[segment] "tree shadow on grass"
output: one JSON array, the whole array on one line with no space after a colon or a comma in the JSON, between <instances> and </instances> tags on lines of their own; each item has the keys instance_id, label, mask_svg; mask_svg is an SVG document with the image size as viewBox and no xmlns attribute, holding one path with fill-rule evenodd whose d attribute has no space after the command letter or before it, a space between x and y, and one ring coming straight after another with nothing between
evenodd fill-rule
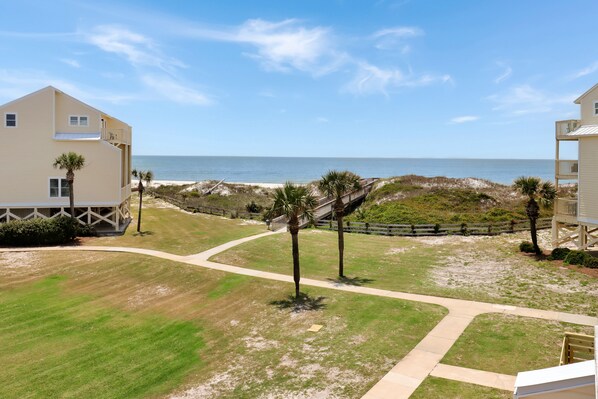
<instances>
[{"instance_id":1,"label":"tree shadow on grass","mask_svg":"<svg viewBox=\"0 0 598 399\"><path fill-rule=\"evenodd\" d=\"M326 279L336 285L341 285L362 286L368 284L369 284L375 281L376 280L368 278L364 278L357 276L353 277L349 277L343 276L345 277L338 277L334 279L330 278Z\"/></svg>"},{"instance_id":2,"label":"tree shadow on grass","mask_svg":"<svg viewBox=\"0 0 598 399\"><path fill-rule=\"evenodd\" d=\"M305 311L316 311L320 310L325 309L327 305L323 301L327 298L322 296L316 297L312 297L304 293L300 293L299 297L295 297L294 295L290 295L286 298L288 299L271 301L270 304L271 305L278 307L278 309L283 310L289 309L292 313L297 313Z\"/></svg>"},{"instance_id":3,"label":"tree shadow on grass","mask_svg":"<svg viewBox=\"0 0 598 399\"><path fill-rule=\"evenodd\" d=\"M147 235L150 236L155 234L151 231L142 231L140 232L136 232L132 235L135 237L141 236L142 237Z\"/></svg>"}]
</instances>

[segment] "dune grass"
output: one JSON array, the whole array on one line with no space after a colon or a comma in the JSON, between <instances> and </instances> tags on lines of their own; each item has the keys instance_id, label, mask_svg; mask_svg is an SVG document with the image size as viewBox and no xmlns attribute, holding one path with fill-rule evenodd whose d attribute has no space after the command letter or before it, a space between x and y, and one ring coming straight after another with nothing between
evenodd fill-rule
<instances>
[{"instance_id":1,"label":"dune grass","mask_svg":"<svg viewBox=\"0 0 598 399\"><path fill-rule=\"evenodd\" d=\"M500 399L512 399L513 395L512 392L495 389L472 384L432 377L428 377L418 388L409 399Z\"/></svg>"},{"instance_id":2,"label":"dune grass","mask_svg":"<svg viewBox=\"0 0 598 399\"><path fill-rule=\"evenodd\" d=\"M190 255L233 240L267 231L265 223L235 219L229 219L222 217L197 213L193 214L187 213L150 197L144 199L142 215L141 234L136 231L138 208L138 197L134 196L132 203L132 209L133 219L124 236L87 238L83 240L84 245L98 245L135 247L159 250L179 255Z\"/></svg>"},{"instance_id":3,"label":"dune grass","mask_svg":"<svg viewBox=\"0 0 598 399\"><path fill-rule=\"evenodd\" d=\"M138 398L197 392L220 398L253 398L268 394L281 398L286 395L359 398L420 341L447 312L442 307L323 289L307 288L299 307L289 296L293 291L293 285L229 274L142 256L108 253L47 252L43 253L0 253L0 385L1 398L98 397ZM313 323L325 326L317 334L306 331Z\"/></svg>"},{"instance_id":4,"label":"dune grass","mask_svg":"<svg viewBox=\"0 0 598 399\"><path fill-rule=\"evenodd\" d=\"M593 328L565 323L498 314L486 314L477 317L469 326L442 360L442 363L464 367L485 370L505 374L516 375L518 371L523 371L558 366L560 358L563 337L565 332L575 332L593 335Z\"/></svg>"}]
</instances>

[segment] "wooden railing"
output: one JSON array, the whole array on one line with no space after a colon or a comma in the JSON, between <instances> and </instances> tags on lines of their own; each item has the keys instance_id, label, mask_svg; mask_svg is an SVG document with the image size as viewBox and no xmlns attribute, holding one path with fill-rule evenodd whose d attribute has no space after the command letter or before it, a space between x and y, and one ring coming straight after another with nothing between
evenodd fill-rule
<instances>
[{"instance_id":1,"label":"wooden railing","mask_svg":"<svg viewBox=\"0 0 598 399\"><path fill-rule=\"evenodd\" d=\"M454 235L496 235L506 233L512 233L520 231L526 231L530 229L530 224L528 220L508 221L509 222L445 224L386 224L348 221L344 223L343 230L349 233L356 233L391 236L431 236ZM315 223L317 228L336 231L338 222L330 220L326 221L322 220ZM552 218L540 218L537 222L537 229L547 229L552 227Z\"/></svg>"},{"instance_id":2,"label":"wooden railing","mask_svg":"<svg viewBox=\"0 0 598 399\"><path fill-rule=\"evenodd\" d=\"M129 129L103 128L101 132L101 138L106 141L112 142L119 143L131 144L131 133Z\"/></svg>"},{"instance_id":3,"label":"wooden railing","mask_svg":"<svg viewBox=\"0 0 598 399\"><path fill-rule=\"evenodd\" d=\"M555 206L556 214L559 215L572 216L577 217L577 199L573 199L557 198L554 205Z\"/></svg>"},{"instance_id":4,"label":"wooden railing","mask_svg":"<svg viewBox=\"0 0 598 399\"><path fill-rule=\"evenodd\" d=\"M342 197L343 203L346 205L365 198L372 189L375 183L379 179L375 178L361 179L361 187L360 189L347 194ZM318 203L314 211L314 220L317 221L326 217L332 213L335 200L328 197L323 197L318 199ZM270 230L275 231L286 227L287 223L287 218L283 215L273 219L270 225ZM300 227L303 228L309 226L309 221L304 217L300 222Z\"/></svg>"},{"instance_id":5,"label":"wooden railing","mask_svg":"<svg viewBox=\"0 0 598 399\"><path fill-rule=\"evenodd\" d=\"M554 124L556 124L556 137L558 138L562 138L562 137L578 128L580 126L581 122L580 120L564 120L562 121L558 121Z\"/></svg>"},{"instance_id":6,"label":"wooden railing","mask_svg":"<svg viewBox=\"0 0 598 399\"><path fill-rule=\"evenodd\" d=\"M563 365L591 360L594 360L594 336L566 332L563 341L560 361L560 365Z\"/></svg>"},{"instance_id":7,"label":"wooden railing","mask_svg":"<svg viewBox=\"0 0 598 399\"><path fill-rule=\"evenodd\" d=\"M566 177L577 178L578 174L578 168L579 162L576 160L560 160L556 162L556 175L561 178Z\"/></svg>"},{"instance_id":8,"label":"wooden railing","mask_svg":"<svg viewBox=\"0 0 598 399\"><path fill-rule=\"evenodd\" d=\"M238 209L228 209L208 206L194 205L189 204L176 198L152 192L151 195L156 198L162 199L186 211L196 213L203 213L225 217L249 219L254 220L262 220L262 213L257 213L247 212L246 210Z\"/></svg>"}]
</instances>

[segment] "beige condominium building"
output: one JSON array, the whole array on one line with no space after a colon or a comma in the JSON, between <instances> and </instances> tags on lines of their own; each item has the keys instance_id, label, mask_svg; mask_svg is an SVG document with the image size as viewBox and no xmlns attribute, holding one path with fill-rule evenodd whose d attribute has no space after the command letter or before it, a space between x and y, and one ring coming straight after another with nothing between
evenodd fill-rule
<instances>
[{"instance_id":1,"label":"beige condominium building","mask_svg":"<svg viewBox=\"0 0 598 399\"><path fill-rule=\"evenodd\" d=\"M556 148L555 181L558 189L565 184L573 185L577 182L577 194L572 189L572 194L557 199L554 207L553 230L553 245L558 246L571 241L580 249L584 250L598 243L598 83L578 98L575 103L581 106L581 119L556 121ZM578 158L574 160L568 159L560 159L561 145L567 141L577 145Z\"/></svg>"},{"instance_id":2,"label":"beige condominium building","mask_svg":"<svg viewBox=\"0 0 598 399\"><path fill-rule=\"evenodd\" d=\"M0 180L6 182L0 192L0 222L38 217L43 218L69 214L69 193L64 170L54 169L53 162L60 154L72 151L85 156L84 168L75 172L74 193L76 216L80 223L92 225L101 231L123 231L130 220L131 172L131 126L50 86L0 106Z\"/></svg>"}]
</instances>

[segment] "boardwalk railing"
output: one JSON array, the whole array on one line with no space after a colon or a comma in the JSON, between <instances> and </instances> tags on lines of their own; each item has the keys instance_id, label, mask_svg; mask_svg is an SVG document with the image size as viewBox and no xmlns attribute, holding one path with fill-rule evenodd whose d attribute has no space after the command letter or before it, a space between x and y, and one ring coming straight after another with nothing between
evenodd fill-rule
<instances>
[{"instance_id":1,"label":"boardwalk railing","mask_svg":"<svg viewBox=\"0 0 598 399\"><path fill-rule=\"evenodd\" d=\"M165 200L165 201L177 206L180 208L189 212L211 214L225 217L249 219L256 220L262 220L262 213L254 213L241 209L227 209L215 207L196 205L189 204L185 201L173 197L155 193L150 193L153 197Z\"/></svg>"},{"instance_id":2,"label":"boardwalk railing","mask_svg":"<svg viewBox=\"0 0 598 399\"><path fill-rule=\"evenodd\" d=\"M345 205L358 201L366 197L371 190L378 179L376 178L361 179L361 187L360 189L347 194L342 197L342 200ZM314 219L317 221L326 217L332 214L335 200L332 198L326 197L318 198L318 203L314 211ZM285 216L280 216L274 219L273 219L270 225L270 229L274 231L287 227L287 220ZM309 221L305 218L300 221L300 229L309 226Z\"/></svg>"},{"instance_id":3,"label":"boardwalk railing","mask_svg":"<svg viewBox=\"0 0 598 399\"><path fill-rule=\"evenodd\" d=\"M530 224L528 220L515 220L508 222L467 223L453 224L387 224L344 221L344 231L350 233L356 233L393 236L431 236L454 235L496 235L506 233L512 233L520 231L526 231L530 229ZM337 222L330 220L321 220L316 222L316 227L321 229L337 231ZM542 218L537 220L537 229L543 229L552 228L552 218Z\"/></svg>"}]
</instances>

